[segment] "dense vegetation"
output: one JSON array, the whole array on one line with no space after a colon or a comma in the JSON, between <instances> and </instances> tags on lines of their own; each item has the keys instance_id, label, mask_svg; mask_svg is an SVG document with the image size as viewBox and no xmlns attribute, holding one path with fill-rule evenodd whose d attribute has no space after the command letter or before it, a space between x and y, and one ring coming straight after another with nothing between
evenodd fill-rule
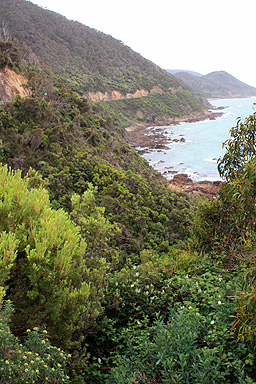
<instances>
[{"instance_id":1,"label":"dense vegetation","mask_svg":"<svg viewBox=\"0 0 256 384\"><path fill-rule=\"evenodd\" d=\"M203 94L208 98L236 98L254 96L256 95L256 88L248 85L240 81L226 72L224 71L215 71L217 72L212 72L206 75L197 76L187 72L181 72L175 73L176 77L181 80L196 91Z\"/></svg>"},{"instance_id":2,"label":"dense vegetation","mask_svg":"<svg viewBox=\"0 0 256 384\"><path fill-rule=\"evenodd\" d=\"M3 357L0 361L3 383L7 383L9 376L13 382L44 382L48 381L80 383L170 383L177 382L206 383L252 383L256 380L254 368L255 358L255 266L253 257L255 216L253 207L254 175L254 150L255 114L231 130L232 138L225 143L227 151L219 165L220 172L226 179L219 197L205 202L198 209L189 196L166 189L164 181L128 145L122 130L113 124L110 119L104 119L82 98L68 89L52 88L51 96L42 94L40 81L35 74L29 78L34 87L32 96L3 105L0 111L1 161L7 165L0 168L1 254L1 295L4 303L1 312L1 329L3 336L0 347ZM50 363L42 364L46 357ZM13 305L12 313L8 299Z\"/></svg>"},{"instance_id":3,"label":"dense vegetation","mask_svg":"<svg viewBox=\"0 0 256 384\"><path fill-rule=\"evenodd\" d=\"M101 113L111 116L114 121L118 122L121 126L126 127L130 126L133 123L145 123L154 124L161 123L161 121L180 117L178 118L199 114L205 111L205 107L203 101L200 97L196 98L189 92L185 90L180 90L174 93L167 93L159 95L152 95L145 97L130 99L124 99L115 101L99 102L98 107Z\"/></svg>"},{"instance_id":4,"label":"dense vegetation","mask_svg":"<svg viewBox=\"0 0 256 384\"><path fill-rule=\"evenodd\" d=\"M31 53L24 45L9 44L4 28L1 37L2 64L23 72L26 68L31 95L2 104L0 112L0 383L39 383L160 384L167 383L252 384L256 383L255 256L255 148L256 114L250 116L231 130L231 138L225 142L226 153L219 163L219 172L225 181L218 197L212 200L198 201L187 195L169 190L164 180L129 145L118 114L107 104L103 106L91 104L59 79L49 76L44 69L25 67ZM167 115L185 114L189 98L191 113L200 107L190 94L182 89L173 94L151 95L143 106L139 99L126 101L135 114L138 109L145 115L151 102L158 113L153 119ZM161 100L169 97L168 106L176 103L176 108L165 110ZM4 12L13 12L13 2L4 2ZM119 105L128 120L129 114L122 100ZM18 13L25 1L16 1Z\"/></svg>"},{"instance_id":5,"label":"dense vegetation","mask_svg":"<svg viewBox=\"0 0 256 384\"><path fill-rule=\"evenodd\" d=\"M119 41L110 36L73 21L68 20L64 17L41 8L25 0L1 0L0 26L3 25L6 36L20 46L22 55L24 69L32 65L39 65L54 79L70 85L72 89L82 95L94 94L98 92L108 92L110 100L112 92L119 92L119 97L125 97L128 93L132 94L139 90L150 95L137 98L136 102L140 104L139 122L147 122L160 112L159 119L200 113L210 107L206 99L195 92L182 82L129 48ZM138 120L130 101L125 102L125 114L123 114L119 104L111 101L111 113L120 117L120 123L124 126L128 126L128 121L133 122ZM176 106L176 101L182 105L182 112ZM154 92L154 103L150 104L152 100L151 92ZM44 92L49 92L46 87Z\"/></svg>"},{"instance_id":6,"label":"dense vegetation","mask_svg":"<svg viewBox=\"0 0 256 384\"><path fill-rule=\"evenodd\" d=\"M90 90L94 92L116 89L123 93L134 92L138 89L145 89L149 91L156 85L167 91L170 87L176 89L180 87L184 88L178 80L130 49L121 42L107 35L76 22L67 20L66 18L55 13L41 8L28 1L22 0L2 0L1 7L0 23L5 22L12 37L24 42L30 47L40 60L42 65L51 69L76 86L83 92Z\"/></svg>"}]
</instances>

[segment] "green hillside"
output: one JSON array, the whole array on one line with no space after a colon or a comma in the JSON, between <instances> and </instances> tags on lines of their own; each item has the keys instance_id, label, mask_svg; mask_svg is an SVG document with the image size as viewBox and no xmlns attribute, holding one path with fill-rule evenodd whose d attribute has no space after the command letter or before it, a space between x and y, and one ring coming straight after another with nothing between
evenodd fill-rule
<instances>
[{"instance_id":1,"label":"green hillside","mask_svg":"<svg viewBox=\"0 0 256 384\"><path fill-rule=\"evenodd\" d=\"M226 143L227 154L220 165L221 174L231 181L224 184L219 197L201 203L187 195L166 188L166 183L127 143L122 131L107 118L100 117L86 99L62 88L57 88L50 96L32 94L0 106L0 160L5 166L0 165L0 344L1 356L0 360L1 380L3 384L24 382L42 384L47 382L73 384L108 384L181 382L198 383L255 383L255 254L255 160L247 163L249 157L255 158L254 140L256 123L256 115L249 117L245 123L239 122L233 133L234 138ZM40 89L40 77L36 84Z\"/></svg>"},{"instance_id":2,"label":"green hillside","mask_svg":"<svg viewBox=\"0 0 256 384\"><path fill-rule=\"evenodd\" d=\"M145 89L150 91L155 84L167 91L171 86L174 90L182 86L178 80L130 49L121 42L103 33L73 21L69 21L64 17L51 11L45 10L25 0L1 0L1 6L0 23L5 22L8 26L11 36L25 42L39 58L41 65L54 71L79 88L81 92L94 91L108 91L117 90L124 93L134 92L138 89Z\"/></svg>"},{"instance_id":3,"label":"green hillside","mask_svg":"<svg viewBox=\"0 0 256 384\"><path fill-rule=\"evenodd\" d=\"M65 35L60 26L78 26L81 33L90 32L87 28L21 0L1 0L0 16L6 15L0 31L0 68L2 89L8 76L28 80L26 98L19 95L0 104L0 384L96 384L153 384L176 383L205 384L256 384L256 378L256 303L255 280L256 215L255 210L256 188L256 112L243 121L239 119L225 145L226 153L218 164L219 172L224 181L218 196L208 200L171 190L166 180L132 149L123 126L136 117L148 121L167 116L184 116L204 108L206 100L149 62L145 62L153 74L149 77L148 70L132 80L137 88L140 79L145 91L153 85L156 92L135 98L93 102L83 95L90 89L113 91L117 85L104 83L103 78L112 81L106 69L111 68L105 51L106 67L101 78L96 69L100 65L96 56L90 86L84 72L82 53L75 55L77 33ZM47 34L34 30L36 23L45 25ZM92 30L93 35L114 42L112 38ZM128 77L120 78L121 86L128 90ZM59 49L57 40L67 55L54 56ZM140 73L139 64L129 69L130 73ZM17 41L9 36L20 28ZM46 28L49 21L58 23L59 30L51 25ZM127 74L126 70L120 57L120 69ZM169 82L178 87L168 92ZM155 79L155 72L159 73L159 84ZM136 54L140 64L145 61Z\"/></svg>"},{"instance_id":4,"label":"green hillside","mask_svg":"<svg viewBox=\"0 0 256 384\"><path fill-rule=\"evenodd\" d=\"M181 80L196 91L203 94L208 98L234 98L254 96L256 95L256 88L248 85L242 82L231 75L224 71L216 71L200 77L196 76L186 72L175 73L176 77Z\"/></svg>"},{"instance_id":5,"label":"green hillside","mask_svg":"<svg viewBox=\"0 0 256 384\"><path fill-rule=\"evenodd\" d=\"M38 63L54 76L71 85L74 90L94 100L101 99L107 93L106 99L110 100L114 98L126 98L128 94L133 94L137 91L142 92L144 100L148 96L154 94L156 98L164 94L174 94L179 91L178 96L189 93L190 97L183 109L183 114L187 115L199 113L210 107L208 103L178 79L136 53L119 41L110 36L76 22L68 20L64 17L55 13L41 8L25 0L1 0L0 24L8 25L8 32L12 39L17 39L25 43L29 51L26 56L26 62ZM173 102L166 97L160 112L158 109L159 119L165 119L169 116L165 111ZM131 121L123 116L123 125L129 125ZM154 111L147 107L147 114L155 115ZM130 111L130 120L136 119L135 115ZM112 100L111 109L116 108ZM146 99L144 110L147 104Z\"/></svg>"}]
</instances>

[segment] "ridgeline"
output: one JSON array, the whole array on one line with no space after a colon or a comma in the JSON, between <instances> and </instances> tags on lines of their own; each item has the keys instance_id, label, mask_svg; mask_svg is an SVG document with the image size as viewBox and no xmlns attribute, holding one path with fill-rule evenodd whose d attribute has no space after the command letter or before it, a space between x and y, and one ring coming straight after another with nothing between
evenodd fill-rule
<instances>
[{"instance_id":1,"label":"ridgeline","mask_svg":"<svg viewBox=\"0 0 256 384\"><path fill-rule=\"evenodd\" d=\"M176 72L174 74L176 78L181 80L196 91L202 94L208 98L215 98L219 99L224 98L240 98L254 96L256 95L256 88L246 84L237 79L233 76L224 71L220 71L212 72L206 75L194 74L189 71L182 71ZM167 70L168 72L173 73L173 70Z\"/></svg>"},{"instance_id":2,"label":"ridgeline","mask_svg":"<svg viewBox=\"0 0 256 384\"><path fill-rule=\"evenodd\" d=\"M74 21L67 20L65 17L39 7L26 0L1 0L0 24L5 25L11 38L18 40L27 47L25 59L32 64L38 64L56 79L70 85L73 90L93 101L108 100L107 109L111 116L124 126L129 126L133 122L142 122L153 123L156 116L158 120L191 115L204 112L209 106L207 100L195 92L179 80L143 57L119 41L110 36ZM119 104L114 103L116 99L123 99L121 109ZM122 113L123 104L126 111Z\"/></svg>"},{"instance_id":3,"label":"ridgeline","mask_svg":"<svg viewBox=\"0 0 256 384\"><path fill-rule=\"evenodd\" d=\"M143 58L117 40L23 0L1 0L0 21L0 80L1 84L0 125L0 383L58 383L71 384L184 383L255 383L255 335L256 331L255 318L255 149L256 113L230 131L233 137L225 142L227 153L219 164L220 173L226 181L215 199L201 199L167 188L166 180L131 148L124 127L131 124L156 122L206 112L208 101L174 77Z\"/></svg>"}]
</instances>

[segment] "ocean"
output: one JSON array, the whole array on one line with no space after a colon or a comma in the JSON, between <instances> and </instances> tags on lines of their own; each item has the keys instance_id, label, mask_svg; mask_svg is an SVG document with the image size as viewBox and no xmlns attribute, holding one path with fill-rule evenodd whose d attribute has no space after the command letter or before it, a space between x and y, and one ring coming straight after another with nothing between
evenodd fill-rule
<instances>
[{"instance_id":1,"label":"ocean","mask_svg":"<svg viewBox=\"0 0 256 384\"><path fill-rule=\"evenodd\" d=\"M166 136L172 140L180 140L177 142L172 142L168 145L169 149L161 150L150 150L142 155L155 169L161 173L168 179L172 179L175 173L186 173L193 181L208 180L212 181L220 179L217 169L217 159L221 157L226 152L222 147L222 143L230 137L230 129L235 126L238 118L245 118L254 112L256 97L251 98L231 99L210 100L212 107L226 107L219 112L223 112L223 115L215 120L207 120L194 123L182 123L176 126L171 126L161 127ZM181 142L181 137L186 140Z\"/></svg>"}]
</instances>

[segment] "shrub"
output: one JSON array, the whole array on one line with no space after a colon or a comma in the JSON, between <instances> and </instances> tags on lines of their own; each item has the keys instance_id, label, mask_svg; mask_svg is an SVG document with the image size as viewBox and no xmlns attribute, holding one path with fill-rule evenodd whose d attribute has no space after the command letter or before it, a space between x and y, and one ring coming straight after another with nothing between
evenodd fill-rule
<instances>
[{"instance_id":1,"label":"shrub","mask_svg":"<svg viewBox=\"0 0 256 384\"><path fill-rule=\"evenodd\" d=\"M255 363L255 357L251 348L242 341L237 342L237 335L233 328L236 311L235 291L239 289L238 278L233 274L226 274L220 275L220 268L208 260L198 266L198 270L192 267L187 271L177 273L167 281L164 290L170 301L169 316L167 323L159 316L153 325L146 327L142 324L132 328L124 329L123 334L126 341L126 347L121 354L117 367L112 369L106 384L143 383L199 383L203 384L232 383L253 383L256 379L253 367Z\"/></svg>"},{"instance_id":2,"label":"shrub","mask_svg":"<svg viewBox=\"0 0 256 384\"><path fill-rule=\"evenodd\" d=\"M25 341L22 344L19 339L12 334L9 327L10 316L13 311L10 301L8 301L0 308L0 384L17 383L50 383L69 383L69 377L67 373L67 368L70 362L71 355L67 354L59 348L52 346L46 330L41 331L36 326L31 330L27 329Z\"/></svg>"}]
</instances>

